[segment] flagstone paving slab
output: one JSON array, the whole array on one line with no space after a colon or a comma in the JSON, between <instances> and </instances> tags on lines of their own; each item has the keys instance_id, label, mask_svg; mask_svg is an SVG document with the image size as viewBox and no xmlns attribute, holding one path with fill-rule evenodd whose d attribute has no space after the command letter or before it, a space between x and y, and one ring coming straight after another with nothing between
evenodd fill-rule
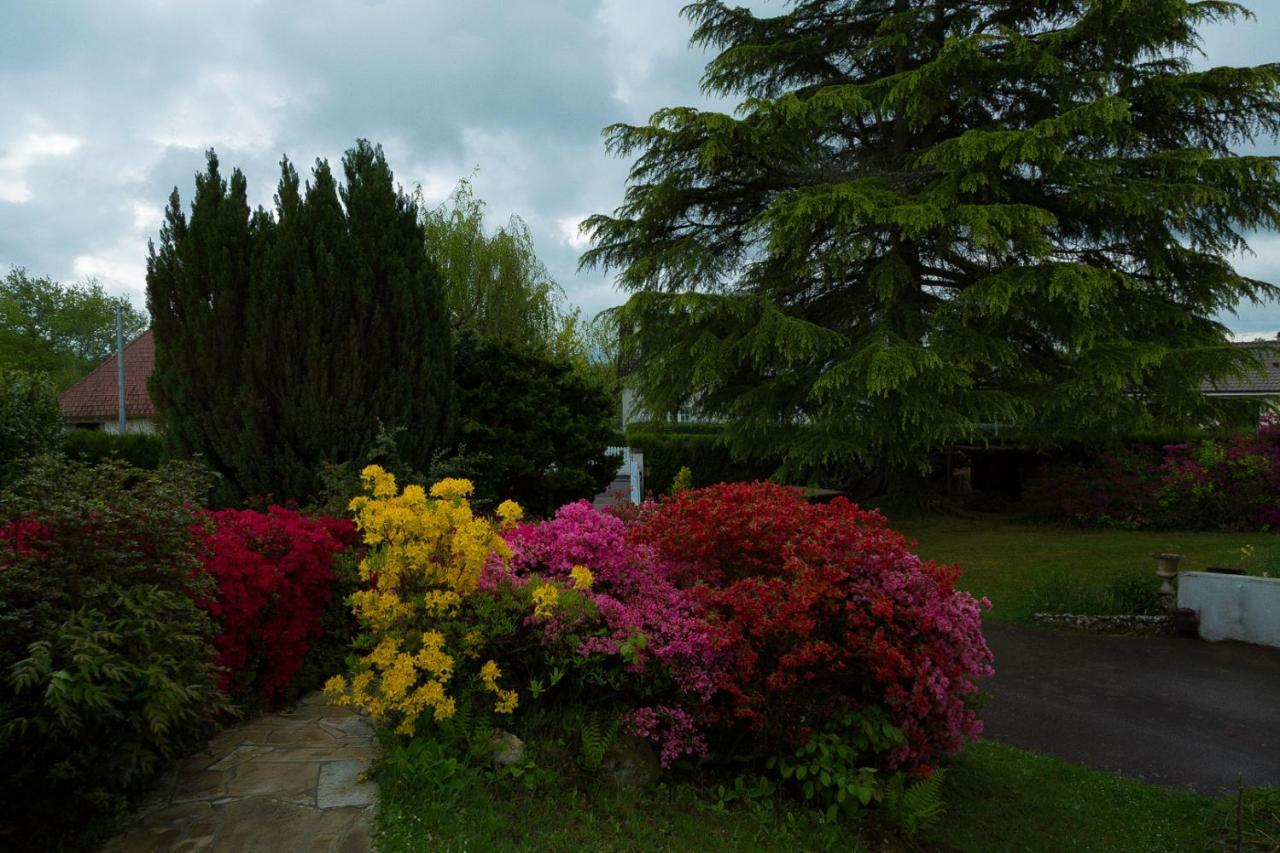
<instances>
[{"instance_id":1,"label":"flagstone paving slab","mask_svg":"<svg viewBox=\"0 0 1280 853\"><path fill-rule=\"evenodd\" d=\"M257 719L217 735L202 751L183 760L176 770L162 777L135 817L134 825L107 845L103 853L147 853L154 851L312 853L369 853L372 849L370 826L376 803L376 785L361 776L379 752L370 721L348 710L329 707L317 693L287 711Z\"/></svg>"}]
</instances>

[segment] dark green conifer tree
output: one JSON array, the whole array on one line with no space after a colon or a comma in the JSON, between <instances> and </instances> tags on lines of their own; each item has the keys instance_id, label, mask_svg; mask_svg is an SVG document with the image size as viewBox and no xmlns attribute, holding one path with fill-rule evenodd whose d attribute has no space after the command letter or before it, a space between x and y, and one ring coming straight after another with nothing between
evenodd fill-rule
<instances>
[{"instance_id":1,"label":"dark green conifer tree","mask_svg":"<svg viewBox=\"0 0 1280 853\"><path fill-rule=\"evenodd\" d=\"M1280 127L1280 66L1196 70L1197 26L1248 17L1240 5L1222 0L799 0L772 18L710 0L686 8L695 25L694 42L719 49L702 80L707 92L743 98L734 116L682 107L659 111L646 126L614 126L607 131L612 151L636 157L624 203L614 214L588 220L596 242L584 263L616 268L633 295L623 311L626 355L648 404L663 412L693 399L708 414L726 418L731 447L746 456L782 448L789 468L880 461L900 470L924 465L932 449L984 436L984 426L1000 421L1045 441L1207 416L1199 382L1243 368L1249 355L1229 345L1217 315L1245 300L1276 298L1275 286L1239 274L1230 262L1250 232L1280 223L1277 159L1238 153L1258 137L1274 137Z\"/></svg>"},{"instance_id":2,"label":"dark green conifer tree","mask_svg":"<svg viewBox=\"0 0 1280 853\"><path fill-rule=\"evenodd\" d=\"M291 163L283 161L274 216L260 209L249 216L240 172L233 173L229 194L211 152L207 174L200 177L189 223L173 193L161 242L149 261L148 296L155 323L157 365L151 385L171 440L180 452L204 454L243 494L305 499L317 490L317 467L323 462L362 461L381 425L395 432L402 456L425 470L433 452L447 440L451 413L451 346L440 280L422 245L414 202L397 188L380 149L362 141L343 158L345 184L339 186L326 162L318 161L305 192Z\"/></svg>"},{"instance_id":3,"label":"dark green conifer tree","mask_svg":"<svg viewBox=\"0 0 1280 853\"><path fill-rule=\"evenodd\" d=\"M475 482L477 499L491 506L510 497L535 516L550 517L561 504L595 497L614 478L618 461L605 454L615 435L612 425L613 403L608 392L569 360L548 355L540 346L497 341L466 332L458 338L455 376L458 414L456 438L466 456L475 460L474 468L465 473Z\"/></svg>"}]
</instances>

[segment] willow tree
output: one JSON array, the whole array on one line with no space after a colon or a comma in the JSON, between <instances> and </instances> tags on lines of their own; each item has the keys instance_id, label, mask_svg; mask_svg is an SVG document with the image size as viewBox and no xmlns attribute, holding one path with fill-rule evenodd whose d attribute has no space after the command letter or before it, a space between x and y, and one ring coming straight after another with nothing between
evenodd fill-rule
<instances>
[{"instance_id":1,"label":"willow tree","mask_svg":"<svg viewBox=\"0 0 1280 853\"><path fill-rule=\"evenodd\" d=\"M410 464L425 471L434 452L446 444L451 423L451 340L440 276L423 248L416 204L396 186L381 149L362 140L343 157L341 185L325 161L318 161L305 188L289 161L283 161L274 212L249 210L245 177L237 170L226 180L212 151L204 174L198 176L190 216L184 215L176 189L171 197L159 245L152 247L147 282L157 361L149 384L176 452L200 454L229 478L240 495L306 499L317 490L320 463L362 461L372 448L381 426L397 437L399 454Z\"/></svg>"},{"instance_id":2,"label":"willow tree","mask_svg":"<svg viewBox=\"0 0 1280 853\"><path fill-rule=\"evenodd\" d=\"M475 196L470 181L462 180L445 203L435 208L421 208L420 218L427 251L439 270L454 334L470 333L489 341L544 350L556 349L567 319L562 311L563 293L537 255L529 228L521 217L513 215L507 224L489 232L485 220L486 204Z\"/></svg>"},{"instance_id":3,"label":"willow tree","mask_svg":"<svg viewBox=\"0 0 1280 853\"><path fill-rule=\"evenodd\" d=\"M731 446L744 455L782 447L792 468L877 460L898 469L924 466L932 448L980 437L988 423L1018 424L1023 434L1048 440L1092 434L1155 419L1204 417L1200 382L1245 368L1248 355L1230 346L1217 316L1243 301L1275 298L1277 288L1239 273L1230 262L1252 230L1276 227L1280 206L1276 158L1240 154L1258 137L1274 137L1280 127L1280 66L1197 69L1198 26L1249 17L1243 8L1221 0L804 0L771 17L706 0L688 6L696 43L719 50L702 79L704 91L740 100L734 115L682 107L661 110L644 126L615 125L606 131L612 152L635 157L623 206L587 221L596 243L583 262L620 270L620 283L634 292L622 313L635 380L651 408L670 411L689 400L727 421Z\"/></svg>"}]
</instances>

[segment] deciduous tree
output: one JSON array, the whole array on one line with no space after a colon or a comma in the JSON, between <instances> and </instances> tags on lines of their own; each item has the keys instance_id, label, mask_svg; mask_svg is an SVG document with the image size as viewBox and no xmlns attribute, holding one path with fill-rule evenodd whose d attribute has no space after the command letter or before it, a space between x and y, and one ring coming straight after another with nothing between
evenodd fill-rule
<instances>
[{"instance_id":1,"label":"deciduous tree","mask_svg":"<svg viewBox=\"0 0 1280 853\"><path fill-rule=\"evenodd\" d=\"M147 317L125 299L109 296L98 282L91 279L78 284L64 285L48 277L34 277L23 268L13 268L0 282L0 366L47 373L57 389L65 389L114 352L116 341L115 308L123 307L124 339L131 340L147 328Z\"/></svg>"}]
</instances>

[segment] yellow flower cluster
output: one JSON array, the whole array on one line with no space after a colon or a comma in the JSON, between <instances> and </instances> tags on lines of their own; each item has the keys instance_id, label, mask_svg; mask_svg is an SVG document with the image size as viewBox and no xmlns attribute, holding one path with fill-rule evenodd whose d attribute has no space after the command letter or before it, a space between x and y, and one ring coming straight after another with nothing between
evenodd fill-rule
<instances>
[{"instance_id":1,"label":"yellow flower cluster","mask_svg":"<svg viewBox=\"0 0 1280 853\"><path fill-rule=\"evenodd\" d=\"M497 508L496 513L501 523L502 529L508 529L515 526L523 517L523 509L516 502L509 500L504 500Z\"/></svg>"},{"instance_id":2,"label":"yellow flower cluster","mask_svg":"<svg viewBox=\"0 0 1280 853\"><path fill-rule=\"evenodd\" d=\"M518 695L516 691L503 689L498 684L498 680L501 676L501 671L496 661L488 660L480 670L480 678L486 689L496 695L495 713L511 714L518 705Z\"/></svg>"},{"instance_id":3,"label":"yellow flower cluster","mask_svg":"<svg viewBox=\"0 0 1280 853\"><path fill-rule=\"evenodd\" d=\"M532 593L532 599L534 603L534 616L538 618L549 618L553 615L555 607L559 600L559 588L549 582L536 587Z\"/></svg>"},{"instance_id":4,"label":"yellow flower cluster","mask_svg":"<svg viewBox=\"0 0 1280 853\"><path fill-rule=\"evenodd\" d=\"M448 478L434 484L428 492L413 484L399 491L394 476L377 466L368 466L360 475L367 494L352 499L351 508L369 551L360 566L360 576L370 586L351 595L354 616L379 640L371 651L362 658L352 679L336 676L327 682L324 690L336 704L366 708L375 720L394 726L395 732L412 736L418 716L430 708L436 721L452 717L457 708L446 687L455 674L456 656L449 653L445 634L430 627L456 614L465 597L474 591L482 569L491 558L505 562L511 554L499 531L514 524L523 516L518 504L508 501L498 508L499 522L475 516L467 500L474 488L468 480ZM497 664L490 678L481 672L482 683L497 696L497 711L511 714L518 702L517 692L499 687ZM463 658L475 658L476 652L468 634L459 651Z\"/></svg>"},{"instance_id":5,"label":"yellow flower cluster","mask_svg":"<svg viewBox=\"0 0 1280 853\"><path fill-rule=\"evenodd\" d=\"M350 505L366 545L375 546L360 566L362 580L375 581L378 592L398 592L403 585L418 591L425 587L443 587L464 596L473 591L485 563L494 553L505 559L510 553L495 522L474 515L467 499L474 486L467 480L449 478L432 485L429 497L420 486L410 485L398 494L394 477L376 465L363 470L361 479L372 496L357 496Z\"/></svg>"},{"instance_id":6,"label":"yellow flower cluster","mask_svg":"<svg viewBox=\"0 0 1280 853\"><path fill-rule=\"evenodd\" d=\"M569 572L575 589L586 592L590 590L594 582L594 576L590 569L582 565L574 565Z\"/></svg>"}]
</instances>

